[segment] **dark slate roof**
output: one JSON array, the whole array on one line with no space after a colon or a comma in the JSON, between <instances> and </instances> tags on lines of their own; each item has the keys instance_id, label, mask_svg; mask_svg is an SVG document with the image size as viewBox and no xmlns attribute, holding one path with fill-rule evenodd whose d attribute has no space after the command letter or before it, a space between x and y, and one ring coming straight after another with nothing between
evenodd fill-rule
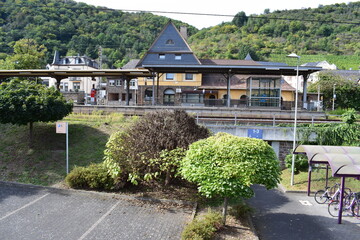
<instances>
[{"instance_id":1,"label":"dark slate roof","mask_svg":"<svg viewBox=\"0 0 360 240\"><path fill-rule=\"evenodd\" d=\"M120 69L135 69L137 66L140 60L141 59L133 59L131 60Z\"/></svg>"},{"instance_id":2,"label":"dark slate roof","mask_svg":"<svg viewBox=\"0 0 360 240\"><path fill-rule=\"evenodd\" d=\"M99 69L99 65L98 62L85 55L83 56L77 55L79 56L68 56L61 58L60 59L60 55L58 51L55 51L53 60L52 65L76 65L87 66Z\"/></svg>"},{"instance_id":3,"label":"dark slate roof","mask_svg":"<svg viewBox=\"0 0 360 240\"><path fill-rule=\"evenodd\" d=\"M244 60L226 59L201 59L199 60L202 65L214 65L221 66L219 65L232 66L252 66L261 65L255 61L251 60Z\"/></svg>"},{"instance_id":4,"label":"dark slate roof","mask_svg":"<svg viewBox=\"0 0 360 240\"><path fill-rule=\"evenodd\" d=\"M142 58L137 66L150 65L200 65L199 61L192 51L190 47L172 22L170 21L164 28L147 52L143 58ZM175 55L181 55L181 59L179 60L176 59ZM163 55L163 59L160 58L159 55Z\"/></svg>"}]
</instances>

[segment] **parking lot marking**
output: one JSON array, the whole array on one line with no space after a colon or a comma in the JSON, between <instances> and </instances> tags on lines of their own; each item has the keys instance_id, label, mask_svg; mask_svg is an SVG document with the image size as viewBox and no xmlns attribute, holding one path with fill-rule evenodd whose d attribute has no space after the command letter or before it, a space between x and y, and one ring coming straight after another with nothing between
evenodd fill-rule
<instances>
[{"instance_id":1,"label":"parking lot marking","mask_svg":"<svg viewBox=\"0 0 360 240\"><path fill-rule=\"evenodd\" d=\"M110 209L96 222L77 240L81 240L85 238L91 231L95 229L97 225L101 223L107 216L108 215L111 213L120 202L119 200L118 202L111 207L111 209Z\"/></svg>"},{"instance_id":2,"label":"parking lot marking","mask_svg":"<svg viewBox=\"0 0 360 240\"><path fill-rule=\"evenodd\" d=\"M51 193L48 193L40 197L25 205L20 208L17 209L11 212L0 218L0 221L12 215L25 208L35 203L45 197Z\"/></svg>"},{"instance_id":3,"label":"parking lot marking","mask_svg":"<svg viewBox=\"0 0 360 240\"><path fill-rule=\"evenodd\" d=\"M312 205L309 201L305 200L299 200L300 203L305 206L312 206Z\"/></svg>"}]
</instances>

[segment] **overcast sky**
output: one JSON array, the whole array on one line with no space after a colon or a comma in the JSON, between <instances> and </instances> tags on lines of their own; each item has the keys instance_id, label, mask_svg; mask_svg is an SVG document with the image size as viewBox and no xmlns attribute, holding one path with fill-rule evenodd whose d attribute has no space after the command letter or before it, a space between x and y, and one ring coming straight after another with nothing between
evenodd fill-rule
<instances>
[{"instance_id":1,"label":"overcast sky","mask_svg":"<svg viewBox=\"0 0 360 240\"><path fill-rule=\"evenodd\" d=\"M244 11L246 15L263 13L265 9L270 9L271 13L275 10L310 8L315 8L321 5L328 5L336 3L344 3L355 2L359 0L349 0L345 1L339 0L274 0L221 0L217 1L207 0L182 0L178 1L160 0L132 0L128 1L116 0L106 0L102 1L96 0L75 0L78 2L84 2L91 5L108 7L113 9L126 10L160 11L173 12L196 13L231 15L233 16L240 11ZM170 18L183 21L200 29L206 27L214 26L224 22L231 21L233 17L205 16L182 14L171 14L155 13L153 14L166 16Z\"/></svg>"}]
</instances>

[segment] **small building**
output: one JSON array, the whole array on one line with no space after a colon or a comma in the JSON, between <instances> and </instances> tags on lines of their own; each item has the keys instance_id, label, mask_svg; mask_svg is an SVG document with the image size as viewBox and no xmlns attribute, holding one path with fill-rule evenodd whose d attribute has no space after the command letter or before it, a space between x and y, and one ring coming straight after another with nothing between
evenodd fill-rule
<instances>
[{"instance_id":1,"label":"small building","mask_svg":"<svg viewBox=\"0 0 360 240\"><path fill-rule=\"evenodd\" d=\"M63 92L65 96L68 95L77 95L75 93L82 93L82 98L84 98L85 103L90 103L92 101L91 97L92 91L94 94L94 89L101 90L101 85L100 78L82 77L70 77L68 78L62 79L59 87L61 92ZM94 60L86 56L67 56L61 58L59 52L55 50L54 58L52 63L47 65L46 68L50 70L95 70L99 69L99 64ZM43 83L50 87L56 87L57 80L53 78L43 78ZM97 91L98 94L102 91ZM76 100L77 103L80 99L78 101Z\"/></svg>"},{"instance_id":2,"label":"small building","mask_svg":"<svg viewBox=\"0 0 360 240\"><path fill-rule=\"evenodd\" d=\"M244 107L268 107L287 109L292 109L295 97L295 88L286 82L284 76L296 74L296 69L284 63L254 61L249 54L245 60L230 60L198 59L191 49L186 40L186 31L182 27L180 32L171 21L164 28L142 59L130 61L126 68L148 69L155 75L149 78L127 79L117 79L109 80L108 87L108 98L120 104L124 102L124 98L128 96L131 104L144 105L211 106ZM302 77L322 69L318 67L301 67L299 73ZM124 81L134 81L134 89L124 89ZM305 90L304 99L307 97Z\"/></svg>"}]
</instances>

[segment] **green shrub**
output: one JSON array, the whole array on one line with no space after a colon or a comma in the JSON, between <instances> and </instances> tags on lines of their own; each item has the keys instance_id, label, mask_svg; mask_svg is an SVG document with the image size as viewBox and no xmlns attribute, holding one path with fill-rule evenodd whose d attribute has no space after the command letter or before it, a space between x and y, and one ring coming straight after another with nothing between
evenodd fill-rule
<instances>
[{"instance_id":1,"label":"green shrub","mask_svg":"<svg viewBox=\"0 0 360 240\"><path fill-rule=\"evenodd\" d=\"M294 173L297 174L301 171L306 171L308 168L308 161L307 157L303 155L297 155L299 154L295 155L294 169ZM292 154L288 154L285 158L285 166L291 170L292 164Z\"/></svg>"},{"instance_id":2,"label":"green shrub","mask_svg":"<svg viewBox=\"0 0 360 240\"><path fill-rule=\"evenodd\" d=\"M222 227L222 217L220 213L214 212L210 210L209 210L207 214L201 218L197 218L195 219L190 223L186 226L182 234L182 240L209 240L213 237L214 233Z\"/></svg>"},{"instance_id":3,"label":"green shrub","mask_svg":"<svg viewBox=\"0 0 360 240\"><path fill-rule=\"evenodd\" d=\"M178 155L176 148L187 149L191 143L198 140L209 136L209 131L204 127L197 125L195 119L182 110L177 110L173 111L161 111L148 113L123 130L112 135L106 145L107 149L104 151L105 161L113 167L111 171L113 177L115 177L113 173L117 172L116 182L116 186L124 186L127 181L136 185L139 181L151 179L154 175L159 175L173 176L178 165ZM150 159L154 159L153 163ZM176 156L175 158L170 156Z\"/></svg>"},{"instance_id":4,"label":"green shrub","mask_svg":"<svg viewBox=\"0 0 360 240\"><path fill-rule=\"evenodd\" d=\"M87 167L76 167L66 176L65 181L71 188L88 189L98 189L109 190L113 189L114 185L114 179L110 175L107 168L101 163L99 164L92 164Z\"/></svg>"}]
</instances>

